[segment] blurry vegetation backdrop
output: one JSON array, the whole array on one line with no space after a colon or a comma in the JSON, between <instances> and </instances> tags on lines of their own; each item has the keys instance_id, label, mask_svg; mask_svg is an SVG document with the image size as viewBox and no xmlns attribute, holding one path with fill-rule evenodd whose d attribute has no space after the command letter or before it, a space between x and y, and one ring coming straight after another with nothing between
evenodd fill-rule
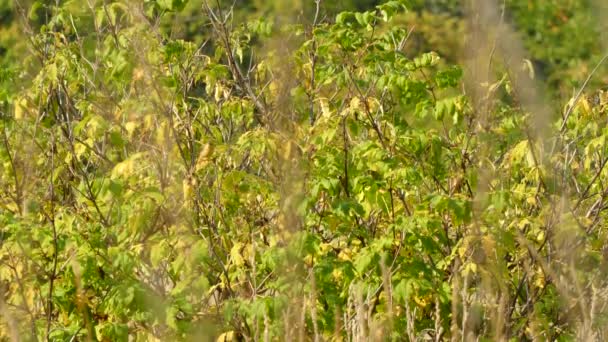
<instances>
[{"instance_id":1,"label":"blurry vegetation backdrop","mask_svg":"<svg viewBox=\"0 0 608 342\"><path fill-rule=\"evenodd\" d=\"M0 339L15 341L459 341L608 340L608 169L607 27L608 5L596 0L0 0Z\"/></svg>"}]
</instances>

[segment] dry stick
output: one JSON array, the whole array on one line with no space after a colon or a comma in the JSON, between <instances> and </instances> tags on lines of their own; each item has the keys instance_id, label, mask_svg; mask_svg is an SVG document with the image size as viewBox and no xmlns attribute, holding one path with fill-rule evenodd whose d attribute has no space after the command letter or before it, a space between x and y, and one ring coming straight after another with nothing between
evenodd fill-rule
<instances>
[{"instance_id":1,"label":"dry stick","mask_svg":"<svg viewBox=\"0 0 608 342\"><path fill-rule=\"evenodd\" d=\"M317 302L316 293L316 285L314 272L312 267L309 272L310 277L311 281L311 285L312 289L311 288L310 303L311 317L313 328L314 338L314 342L318 342L321 340L319 332L318 324L317 320L318 318L316 306L316 300Z\"/></svg>"},{"instance_id":2,"label":"dry stick","mask_svg":"<svg viewBox=\"0 0 608 342\"><path fill-rule=\"evenodd\" d=\"M536 138L540 140L545 136L547 128L539 124L543 121L541 119L547 119L549 111L538 99L538 94L535 84L521 77L514 79L516 92L523 91L522 101L523 106L527 107L533 112L537 112L538 117L535 121L536 128L539 128L539 133ZM510 55L517 60L523 59L523 49L511 32L508 28L501 27L502 25L498 29L498 34L505 37L503 42L498 43L498 38L495 39L491 49L490 58L488 62L488 80L490 77L491 67L495 52L498 44L503 55ZM497 7L494 1L481 0L481 4L487 5L481 7L481 20L487 25L491 25L497 21L502 23L504 15L504 6L505 2L503 1L503 7L499 18L493 7ZM532 139L530 132L526 129L535 164L538 168L539 163L539 159L534 152L534 149L531 143ZM512 62L506 61L507 68L517 73L516 69ZM464 324L465 318L463 318L462 339L466 338L466 333ZM459 329L453 326L453 332ZM487 106L484 110L490 110ZM522 280L519 287L523 285ZM511 317L510 313L507 317ZM514 305L510 308L513 309Z\"/></svg>"},{"instance_id":3,"label":"dry stick","mask_svg":"<svg viewBox=\"0 0 608 342\"><path fill-rule=\"evenodd\" d=\"M380 264L382 273L382 281L383 289L386 295L387 301L386 306L387 304L388 327L387 327L389 331L393 330L394 326L393 307L393 293L392 289L393 289L390 272L387 268L385 263L386 255L383 253Z\"/></svg>"},{"instance_id":4,"label":"dry stick","mask_svg":"<svg viewBox=\"0 0 608 342\"><path fill-rule=\"evenodd\" d=\"M19 289L19 294L23 303L23 309L26 311L30 318L31 337L34 341L38 341L37 331L36 324L36 316L30 307L27 300L25 292L25 288L22 279L19 275L19 273L14 265L15 263L13 255L9 253L8 256L10 263L6 262L2 263L6 266L12 271L13 275L14 282L16 282Z\"/></svg>"},{"instance_id":5,"label":"dry stick","mask_svg":"<svg viewBox=\"0 0 608 342\"><path fill-rule=\"evenodd\" d=\"M298 341L300 342L304 342L305 340L306 320L306 304L304 301L301 308L299 320L299 324L297 324Z\"/></svg>"},{"instance_id":6,"label":"dry stick","mask_svg":"<svg viewBox=\"0 0 608 342\"><path fill-rule=\"evenodd\" d=\"M560 130L563 133L566 127L567 122L569 117L573 111L576 105L580 99L584 90L592 78L599 68L608 58L608 52L597 64L592 71L588 76L579 90L576 95L573 101L569 107L563 118L563 121Z\"/></svg>"},{"instance_id":7,"label":"dry stick","mask_svg":"<svg viewBox=\"0 0 608 342\"><path fill-rule=\"evenodd\" d=\"M471 303L467 294L470 273L466 272L464 278L463 286L461 290L460 295L462 297L463 309L463 313L461 325L461 337L460 335L461 342L464 342L467 335L466 333L466 329L469 317L469 311ZM467 304L469 306L467 309Z\"/></svg>"},{"instance_id":8,"label":"dry stick","mask_svg":"<svg viewBox=\"0 0 608 342\"><path fill-rule=\"evenodd\" d=\"M477 84L490 83L492 62L496 51L499 33L502 27L502 18L499 22L498 26L494 31L494 38L487 64L487 71L485 75L481 72L474 72L477 68L473 63L480 64L485 56L480 51L489 47L490 43L487 39L479 39L481 21L483 20L484 6L480 10L482 18L475 18L473 10L478 10L474 4L468 4L468 30L471 37L466 44L468 48L464 51L471 51L470 59L467 63L471 72L465 83L470 83L472 102L474 113L468 125L466 133L469 137L464 148L460 154L464 157L468 152L471 136L476 134L473 124L475 122L483 128L488 119L491 106L492 93L483 93L482 88ZM475 194L471 189L471 201L473 205L473 218L471 228L467 230L466 234L480 235L480 224L478 214L481 204L480 200L481 194L485 193L490 183L488 171L480 165L473 170L478 174L479 180ZM470 304L463 299L461 309L456 310L456 305L452 307L452 318L451 329L454 340L465 337L466 306ZM478 153L479 161L487 159L488 149L482 148ZM463 317L462 327L458 326L456 319L459 310ZM467 287L467 282L460 283L456 281L458 277L454 277L452 286L456 287L460 285ZM454 260L452 274L457 273L457 260ZM445 229L447 241L449 241L448 230ZM462 299L458 296L454 296L454 301ZM489 11L485 7L485 12Z\"/></svg>"},{"instance_id":9,"label":"dry stick","mask_svg":"<svg viewBox=\"0 0 608 342\"><path fill-rule=\"evenodd\" d=\"M346 197L350 197L349 185L348 162L349 149L348 144L346 125L346 115L343 120L343 133L342 131L343 137L343 150L344 154L343 165L343 171L344 173L342 181L342 185L343 185Z\"/></svg>"},{"instance_id":10,"label":"dry stick","mask_svg":"<svg viewBox=\"0 0 608 342\"><path fill-rule=\"evenodd\" d=\"M51 273L49 276L49 285L47 301L47 316L46 335L46 339L50 341L50 334L52 321L53 305L54 282L57 275L58 253L58 241L57 230L55 222L55 194L53 176L55 169L55 156L56 142L54 132L51 135L52 148L51 157L51 174L49 178L50 183L51 211L49 219L51 224L53 239L53 249L52 262L53 264Z\"/></svg>"},{"instance_id":11,"label":"dry stick","mask_svg":"<svg viewBox=\"0 0 608 342\"><path fill-rule=\"evenodd\" d=\"M496 49L498 40L498 35L496 34L494 38L492 48L490 54L488 63L487 78L488 79L490 78L491 70ZM502 7L498 29L500 30L500 29L504 23L504 19L506 7L506 0L503 0Z\"/></svg>"},{"instance_id":12,"label":"dry stick","mask_svg":"<svg viewBox=\"0 0 608 342\"><path fill-rule=\"evenodd\" d=\"M439 298L436 298L435 302L434 333L434 341L437 342L441 341L444 334L444 330L442 326L441 309L440 305Z\"/></svg>"},{"instance_id":13,"label":"dry stick","mask_svg":"<svg viewBox=\"0 0 608 342\"><path fill-rule=\"evenodd\" d=\"M13 156L13 153L11 153L11 148L7 133L6 132L6 124L4 124L2 130L3 135L2 136L3 144L8 156L9 162L12 172L15 184L15 195L10 194L9 196L11 197L17 206L19 215L23 215L22 200L23 198L21 185L18 178L17 172L16 161Z\"/></svg>"},{"instance_id":14,"label":"dry stick","mask_svg":"<svg viewBox=\"0 0 608 342\"><path fill-rule=\"evenodd\" d=\"M572 211L576 211L580 205L586 197L592 186L600 176L608 161L608 158L605 158L601 163L600 167L588 185L580 196L580 197L576 203Z\"/></svg>"},{"instance_id":15,"label":"dry stick","mask_svg":"<svg viewBox=\"0 0 608 342\"><path fill-rule=\"evenodd\" d=\"M315 83L316 73L315 71L318 57L317 52L317 43L315 35L314 30L317 25L320 7L321 0L315 0L316 8L315 14L311 30L312 41L311 48L310 59L311 57L311 74L310 81L311 87L309 96L310 102L310 108L309 119L311 127L314 123L316 118L314 111L315 93L316 87Z\"/></svg>"},{"instance_id":16,"label":"dry stick","mask_svg":"<svg viewBox=\"0 0 608 342\"><path fill-rule=\"evenodd\" d=\"M6 295L4 289L0 287L0 314L5 320L8 327L8 334L12 341L21 341L18 330L17 326L17 322L10 311L8 309L6 303L4 299Z\"/></svg>"}]
</instances>

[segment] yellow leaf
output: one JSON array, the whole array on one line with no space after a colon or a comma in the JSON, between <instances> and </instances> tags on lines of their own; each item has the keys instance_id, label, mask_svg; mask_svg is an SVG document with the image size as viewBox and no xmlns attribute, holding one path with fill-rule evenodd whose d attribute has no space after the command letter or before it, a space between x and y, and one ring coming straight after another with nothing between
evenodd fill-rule
<instances>
[{"instance_id":1,"label":"yellow leaf","mask_svg":"<svg viewBox=\"0 0 608 342\"><path fill-rule=\"evenodd\" d=\"M239 266L245 265L244 264L244 259L242 255L241 254L241 249L245 246L241 243L236 243L232 248L230 254L231 259L234 265Z\"/></svg>"},{"instance_id":2,"label":"yellow leaf","mask_svg":"<svg viewBox=\"0 0 608 342\"><path fill-rule=\"evenodd\" d=\"M234 341L235 339L235 335L234 331L223 332L217 339L216 342L227 342Z\"/></svg>"},{"instance_id":3,"label":"yellow leaf","mask_svg":"<svg viewBox=\"0 0 608 342\"><path fill-rule=\"evenodd\" d=\"M343 277L342 270L337 268L332 271L332 276L334 279L334 280L338 281L342 280Z\"/></svg>"},{"instance_id":4,"label":"yellow leaf","mask_svg":"<svg viewBox=\"0 0 608 342\"><path fill-rule=\"evenodd\" d=\"M127 131L129 137L133 137L132 136L135 131L137 127L137 123L133 121L130 121L125 124L125 128Z\"/></svg>"},{"instance_id":5,"label":"yellow leaf","mask_svg":"<svg viewBox=\"0 0 608 342\"><path fill-rule=\"evenodd\" d=\"M470 263L465 264L463 271L466 274L476 274L478 270L477 265L474 263L470 262Z\"/></svg>"},{"instance_id":6,"label":"yellow leaf","mask_svg":"<svg viewBox=\"0 0 608 342\"><path fill-rule=\"evenodd\" d=\"M590 104L586 96L582 96L579 101L577 105L577 108L583 116L587 116L591 114L592 113L592 109Z\"/></svg>"},{"instance_id":7,"label":"yellow leaf","mask_svg":"<svg viewBox=\"0 0 608 342\"><path fill-rule=\"evenodd\" d=\"M154 118L155 118L154 115L149 114L144 116L144 127L147 131L148 130L153 126L155 121Z\"/></svg>"},{"instance_id":8,"label":"yellow leaf","mask_svg":"<svg viewBox=\"0 0 608 342\"><path fill-rule=\"evenodd\" d=\"M545 287L545 279L543 271L540 269L538 269L535 277L534 284L536 287L541 288L541 289Z\"/></svg>"},{"instance_id":9,"label":"yellow leaf","mask_svg":"<svg viewBox=\"0 0 608 342\"><path fill-rule=\"evenodd\" d=\"M23 119L28 110L27 105L27 100L24 98L20 98L15 101L14 110L14 116L16 120L19 120Z\"/></svg>"},{"instance_id":10,"label":"yellow leaf","mask_svg":"<svg viewBox=\"0 0 608 342\"><path fill-rule=\"evenodd\" d=\"M361 109L361 100L357 97L355 97L351 99L349 108L351 112L353 112Z\"/></svg>"},{"instance_id":11,"label":"yellow leaf","mask_svg":"<svg viewBox=\"0 0 608 342\"><path fill-rule=\"evenodd\" d=\"M338 258L341 260L346 261L352 261L351 254L351 250L347 248L345 248L338 254Z\"/></svg>"},{"instance_id":12,"label":"yellow leaf","mask_svg":"<svg viewBox=\"0 0 608 342\"><path fill-rule=\"evenodd\" d=\"M125 178L131 176L135 171L135 165L139 163L145 155L141 153L136 153L131 156L127 159L115 165L111 173L111 179L121 178Z\"/></svg>"},{"instance_id":13,"label":"yellow leaf","mask_svg":"<svg viewBox=\"0 0 608 342\"><path fill-rule=\"evenodd\" d=\"M540 231L537 235L536 238L537 242L542 243L544 241L545 237L545 233L544 231Z\"/></svg>"},{"instance_id":14,"label":"yellow leaf","mask_svg":"<svg viewBox=\"0 0 608 342\"><path fill-rule=\"evenodd\" d=\"M331 115L331 111L329 107L328 100L327 98L320 98L319 101L321 108L322 114L324 117L328 117Z\"/></svg>"},{"instance_id":15,"label":"yellow leaf","mask_svg":"<svg viewBox=\"0 0 608 342\"><path fill-rule=\"evenodd\" d=\"M277 96L279 93L279 86L278 82L274 81L272 81L269 85L268 89L269 89L271 95L273 96Z\"/></svg>"},{"instance_id":16,"label":"yellow leaf","mask_svg":"<svg viewBox=\"0 0 608 342\"><path fill-rule=\"evenodd\" d=\"M307 267L312 267L313 265L314 258L313 255L309 254L305 256L303 262L304 260L305 265L309 266Z\"/></svg>"},{"instance_id":17,"label":"yellow leaf","mask_svg":"<svg viewBox=\"0 0 608 342\"><path fill-rule=\"evenodd\" d=\"M192 197L194 193L194 186L196 185L196 181L192 178L188 177L183 180L182 185L183 194L184 198L185 201L189 201Z\"/></svg>"},{"instance_id":18,"label":"yellow leaf","mask_svg":"<svg viewBox=\"0 0 608 342\"><path fill-rule=\"evenodd\" d=\"M321 243L319 247L320 251L320 254L323 255L327 254L331 248L331 245L327 243Z\"/></svg>"},{"instance_id":19,"label":"yellow leaf","mask_svg":"<svg viewBox=\"0 0 608 342\"><path fill-rule=\"evenodd\" d=\"M203 147L197 159L197 162L195 166L195 171L198 171L202 169L208 164L211 159L212 155L214 151L214 146L209 143L208 143L203 146Z\"/></svg>"},{"instance_id":20,"label":"yellow leaf","mask_svg":"<svg viewBox=\"0 0 608 342\"><path fill-rule=\"evenodd\" d=\"M224 93L222 85L218 83L215 88L214 95L214 97L217 103L218 102L222 99L223 92Z\"/></svg>"},{"instance_id":21,"label":"yellow leaf","mask_svg":"<svg viewBox=\"0 0 608 342\"><path fill-rule=\"evenodd\" d=\"M371 97L367 99L367 105L371 112L376 112L381 108L381 104L379 100L375 98L371 98Z\"/></svg>"},{"instance_id":22,"label":"yellow leaf","mask_svg":"<svg viewBox=\"0 0 608 342\"><path fill-rule=\"evenodd\" d=\"M291 140L287 140L282 146L282 153L281 158L282 156L283 160L287 161L291 160L300 155L301 155L301 151L299 146L293 141Z\"/></svg>"},{"instance_id":23,"label":"yellow leaf","mask_svg":"<svg viewBox=\"0 0 608 342\"><path fill-rule=\"evenodd\" d=\"M424 308L425 307L429 304L428 297L429 296L418 297L420 296L413 296L413 300L420 306Z\"/></svg>"}]
</instances>

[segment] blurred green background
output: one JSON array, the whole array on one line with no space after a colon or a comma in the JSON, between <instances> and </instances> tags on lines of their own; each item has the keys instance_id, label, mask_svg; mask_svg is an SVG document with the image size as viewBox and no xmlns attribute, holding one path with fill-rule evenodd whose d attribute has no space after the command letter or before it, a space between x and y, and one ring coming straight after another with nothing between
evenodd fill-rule
<instances>
[{"instance_id":1,"label":"blurred green background","mask_svg":"<svg viewBox=\"0 0 608 342\"><path fill-rule=\"evenodd\" d=\"M515 28L527 49L527 53L535 68L535 74L548 85L551 95L562 102L572 97L573 92L584 80L602 56L603 23L600 19L603 6L602 1L584 0L496 0L499 5L505 4L505 21ZM465 0L410 0L408 14L395 23L414 30L408 45L408 54L415 55L422 51L436 51L449 62L461 62L466 19ZM56 0L0 0L0 102L9 99L15 76L19 74L20 62L27 53L28 27L37 28L45 23L45 10L57 4ZM216 0L227 8L234 3L234 22L240 22L244 19L263 18L269 21L310 23L315 14L316 0ZM203 0L184 0L182 9L164 17L163 32L167 35L201 43L209 30L200 26L200 19L203 15ZM360 11L370 9L383 1L379 0L320 0L320 19L333 20L337 12L347 10ZM598 72L588 89L601 88L608 82L605 72ZM72 0L78 6L87 2L79 0ZM144 5L153 1L145 0ZM58 1L63 4L69 1Z\"/></svg>"}]
</instances>

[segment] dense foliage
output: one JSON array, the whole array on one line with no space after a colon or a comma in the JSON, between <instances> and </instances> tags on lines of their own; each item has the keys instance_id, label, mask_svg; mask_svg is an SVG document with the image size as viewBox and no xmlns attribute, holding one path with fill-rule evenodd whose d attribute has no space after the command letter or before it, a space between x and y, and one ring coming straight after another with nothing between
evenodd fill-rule
<instances>
[{"instance_id":1,"label":"dense foliage","mask_svg":"<svg viewBox=\"0 0 608 342\"><path fill-rule=\"evenodd\" d=\"M485 46L459 57L484 16L453 1L353 1L324 8L323 1L291 2L246 1L232 8L232 1L145 0L147 1L0 1L0 19L13 36L0 35L2 49L0 145L0 337L15 340L167 341L176 340L354 340L607 340L608 256L605 221L608 196L607 93L582 91L565 103L544 104L545 100L594 75L565 72L568 67L599 61L593 39L576 39L579 27L549 36L587 47L578 53L576 64L566 66L571 50L544 51L524 31L487 32ZM478 5L486 19L513 17L514 24L546 34L539 19L520 15L529 1L511 1L505 6ZM590 10L590 4L565 5L558 1L542 2L531 13L556 13L594 27L576 11ZM531 52L530 60L510 51L521 36ZM544 96L537 77L546 77L551 94ZM548 65L544 73L535 74L540 60Z\"/></svg>"}]
</instances>

